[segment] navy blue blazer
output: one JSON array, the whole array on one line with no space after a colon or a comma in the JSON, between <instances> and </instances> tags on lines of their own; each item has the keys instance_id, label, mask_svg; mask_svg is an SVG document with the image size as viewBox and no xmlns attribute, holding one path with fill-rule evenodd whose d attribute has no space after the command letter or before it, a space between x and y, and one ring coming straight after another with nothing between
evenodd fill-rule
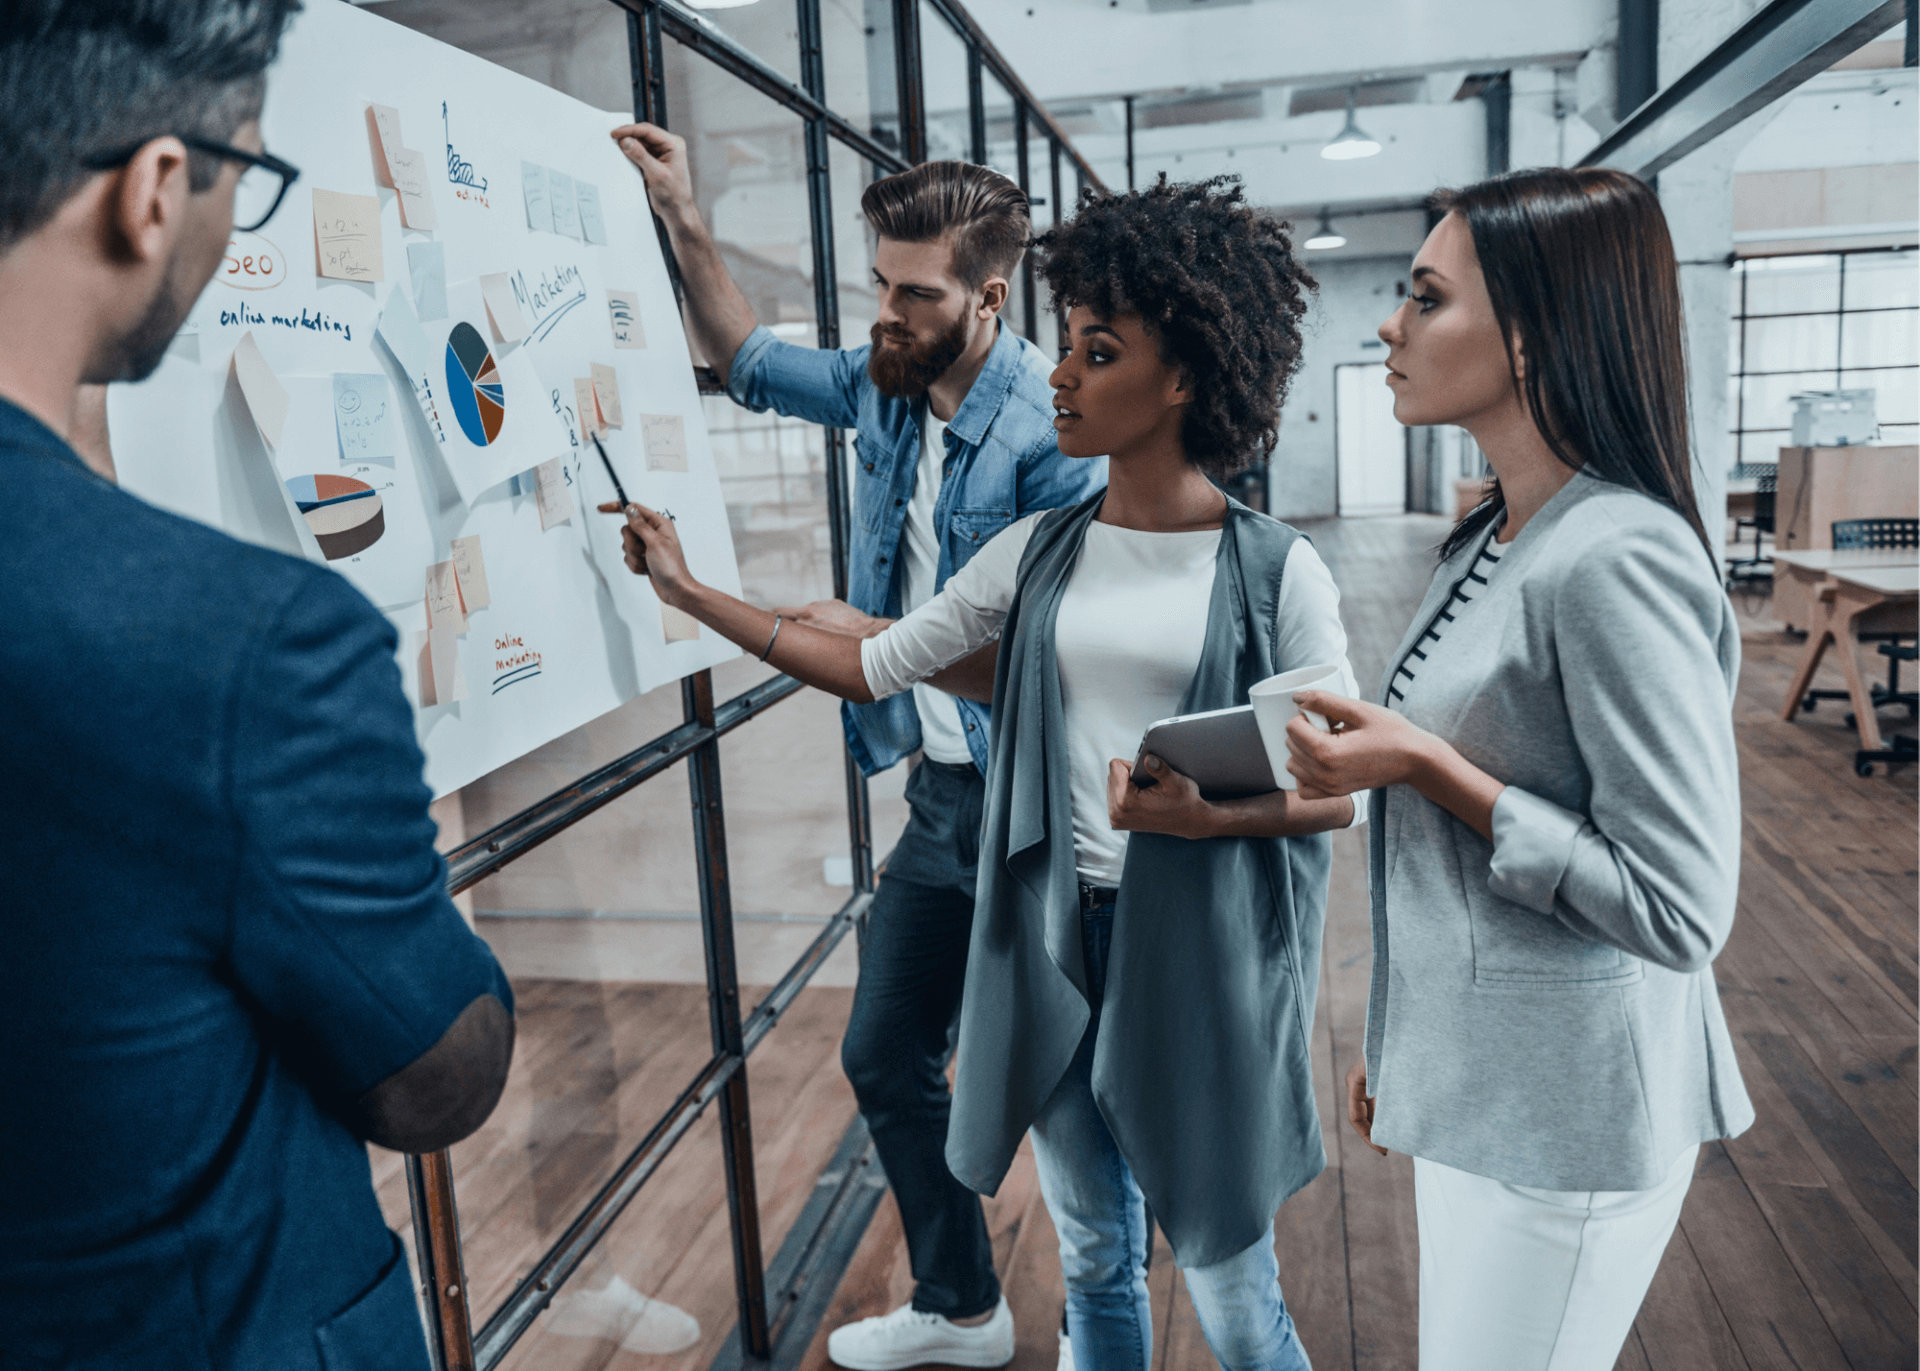
<instances>
[{"instance_id":1,"label":"navy blue blazer","mask_svg":"<svg viewBox=\"0 0 1920 1371\"><path fill-rule=\"evenodd\" d=\"M339 575L161 511L93 475L58 437L14 405L0 404L0 928L0 1371L48 1367L133 1371L425 1371L428 1362L407 1261L376 1205L364 1143L340 1120L340 1107L431 1048L470 1001L490 991L512 1008L506 976L449 901L391 625Z\"/></svg>"}]
</instances>

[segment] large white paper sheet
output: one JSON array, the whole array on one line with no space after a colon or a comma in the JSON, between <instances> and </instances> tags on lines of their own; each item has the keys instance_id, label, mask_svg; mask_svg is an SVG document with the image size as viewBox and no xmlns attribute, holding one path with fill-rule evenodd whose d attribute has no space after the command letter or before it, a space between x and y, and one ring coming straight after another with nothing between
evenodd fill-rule
<instances>
[{"instance_id":1,"label":"large white paper sheet","mask_svg":"<svg viewBox=\"0 0 1920 1371\"><path fill-rule=\"evenodd\" d=\"M378 488L384 532L359 550L328 561L378 602L400 631L399 663L410 694L418 700L426 566L447 560L454 539L482 538L489 597L451 647L464 690L433 691L416 716L431 786L442 795L646 691L738 654L723 639L665 622L649 583L624 568L618 520L592 510L613 491L596 453L580 447L572 381L613 367L628 423L601 436L630 497L673 511L695 573L726 591L739 589L731 536L683 335L639 178L606 134L625 121L337 0L307 0L271 73L262 126L266 145L304 171L279 213L257 234L235 234L227 261L194 309L191 326L149 382L112 388L108 421L121 481L141 497L292 555L315 556L319 539L286 480L330 474ZM378 279L334 280L317 275L312 188L378 199ZM394 462L341 460L331 377L386 373L400 425ZM606 244L529 229L521 164L559 165L595 186ZM410 146L423 150L438 228L427 234L405 224L367 128L370 103L396 111ZM263 441L230 364L246 332L293 397L278 454ZM410 245L441 244L448 298L447 318L422 322L413 308ZM504 412L489 436L477 376L448 345L462 322L478 333L493 361ZM651 469L634 414L682 419L686 470ZM527 335L508 345L492 332L476 283L504 272ZM531 469L555 457L576 513L543 530ZM634 301L630 336L646 346L617 343L606 312L610 290ZM367 531L347 513L317 520L335 549ZM470 397L484 443L473 441L461 413Z\"/></svg>"}]
</instances>

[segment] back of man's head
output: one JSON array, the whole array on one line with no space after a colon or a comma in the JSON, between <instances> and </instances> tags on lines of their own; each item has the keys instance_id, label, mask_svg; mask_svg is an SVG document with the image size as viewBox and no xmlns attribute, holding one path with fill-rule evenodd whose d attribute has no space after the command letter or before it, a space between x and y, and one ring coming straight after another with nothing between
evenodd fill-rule
<instances>
[{"instance_id":1,"label":"back of man's head","mask_svg":"<svg viewBox=\"0 0 1920 1371\"><path fill-rule=\"evenodd\" d=\"M862 211L880 236L902 242L917 243L951 238L954 275L970 290L978 290L990 277L1010 278L1026 248L1031 228L1029 201L1014 181L989 168L953 159L925 163L869 184L861 199Z\"/></svg>"},{"instance_id":2,"label":"back of man's head","mask_svg":"<svg viewBox=\"0 0 1920 1371\"><path fill-rule=\"evenodd\" d=\"M45 224L90 175L86 160L129 150L163 135L193 135L221 142L258 115L264 92L264 72L277 53L282 30L300 0L6 0L0 19L0 209L0 255ZM210 186L218 172L217 160L196 152L191 160L193 190Z\"/></svg>"}]
</instances>

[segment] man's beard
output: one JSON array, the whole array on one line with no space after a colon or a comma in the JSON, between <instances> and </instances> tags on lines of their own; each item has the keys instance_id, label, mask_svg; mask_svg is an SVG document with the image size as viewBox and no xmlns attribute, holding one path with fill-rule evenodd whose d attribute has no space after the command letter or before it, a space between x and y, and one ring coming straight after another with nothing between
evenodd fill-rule
<instances>
[{"instance_id":1,"label":"man's beard","mask_svg":"<svg viewBox=\"0 0 1920 1371\"><path fill-rule=\"evenodd\" d=\"M946 330L924 343L904 333L890 331L876 323L871 330L872 347L869 355L868 374L877 389L886 396L909 399L918 398L954 364L965 350L968 340L968 318L963 314ZM882 343L889 338L907 345L899 346Z\"/></svg>"},{"instance_id":2,"label":"man's beard","mask_svg":"<svg viewBox=\"0 0 1920 1371\"><path fill-rule=\"evenodd\" d=\"M126 336L117 341L112 359L104 370L107 374L92 379L99 382L144 380L158 368L194 302L194 296L182 297L180 264L177 255L170 264L145 314Z\"/></svg>"}]
</instances>

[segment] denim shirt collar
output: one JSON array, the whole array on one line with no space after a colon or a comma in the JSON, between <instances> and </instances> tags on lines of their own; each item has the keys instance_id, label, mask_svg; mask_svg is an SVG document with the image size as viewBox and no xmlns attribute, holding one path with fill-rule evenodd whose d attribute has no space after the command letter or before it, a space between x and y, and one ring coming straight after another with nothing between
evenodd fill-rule
<instances>
[{"instance_id":1,"label":"denim shirt collar","mask_svg":"<svg viewBox=\"0 0 1920 1371\"><path fill-rule=\"evenodd\" d=\"M997 416L1018 375L1022 356L1021 340L1004 322L996 319L997 336L983 367L947 428L956 438L976 448L983 442L993 421Z\"/></svg>"}]
</instances>

